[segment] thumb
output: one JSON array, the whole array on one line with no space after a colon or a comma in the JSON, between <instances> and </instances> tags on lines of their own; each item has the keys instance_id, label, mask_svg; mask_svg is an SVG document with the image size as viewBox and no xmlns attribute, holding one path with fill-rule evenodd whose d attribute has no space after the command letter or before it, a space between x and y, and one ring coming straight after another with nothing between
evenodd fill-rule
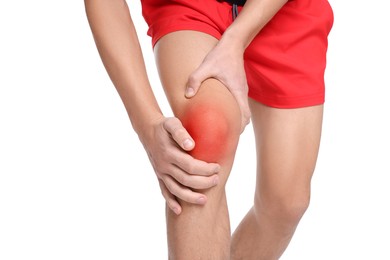
<instances>
[{"instance_id":1,"label":"thumb","mask_svg":"<svg viewBox=\"0 0 390 260\"><path fill-rule=\"evenodd\" d=\"M211 77L210 70L207 69L205 65L201 64L189 77L186 85L185 96L188 98L195 96L199 89L203 81Z\"/></svg>"},{"instance_id":2,"label":"thumb","mask_svg":"<svg viewBox=\"0 0 390 260\"><path fill-rule=\"evenodd\" d=\"M192 139L190 135L184 127L181 122L178 118L172 117L173 118L168 118L164 121L163 126L166 131L170 134L173 139L183 150L188 151L192 150L194 148L195 144L194 140Z\"/></svg>"}]
</instances>

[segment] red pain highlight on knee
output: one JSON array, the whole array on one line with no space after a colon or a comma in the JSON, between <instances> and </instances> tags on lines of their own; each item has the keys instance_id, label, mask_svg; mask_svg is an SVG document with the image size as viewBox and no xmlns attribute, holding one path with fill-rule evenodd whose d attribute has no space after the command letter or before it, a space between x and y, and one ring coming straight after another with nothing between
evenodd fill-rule
<instances>
[{"instance_id":1,"label":"red pain highlight on knee","mask_svg":"<svg viewBox=\"0 0 390 260\"><path fill-rule=\"evenodd\" d=\"M189 152L194 158L208 162L217 162L225 156L228 151L229 135L229 124L225 113L217 107L206 104L202 105L191 106L186 112L182 120L184 126L194 140L195 142L195 148Z\"/></svg>"}]
</instances>

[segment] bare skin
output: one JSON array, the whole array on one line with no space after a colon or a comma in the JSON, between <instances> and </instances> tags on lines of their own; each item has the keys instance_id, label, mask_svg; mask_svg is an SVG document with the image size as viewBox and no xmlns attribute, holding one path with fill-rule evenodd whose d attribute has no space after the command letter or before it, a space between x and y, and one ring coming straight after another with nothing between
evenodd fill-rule
<instances>
[{"instance_id":1,"label":"bare skin","mask_svg":"<svg viewBox=\"0 0 390 260\"><path fill-rule=\"evenodd\" d=\"M256 192L254 205L233 235L231 247L231 259L278 259L286 248L302 215L308 206L310 194L310 182L314 169L320 141L323 106L318 106L296 109L278 109L267 107L251 99L250 103L259 161ZM207 191L208 203L201 208L180 202L184 212L179 218L168 211L167 216L170 259L229 259L229 254L225 251L229 248L230 238L224 187L232 165L235 148L229 157L218 161L222 169L220 173L221 181L217 187ZM155 51L161 79L173 110L181 117L181 111L185 111L189 102L217 102L223 98L223 105L227 111L227 116L232 116L237 109L237 105L229 92L225 93L223 85L217 82L204 82L197 95L189 101L183 97L183 82L191 71L202 59L207 51L216 44L216 39L201 33L189 31L181 31L167 35L157 44Z\"/></svg>"},{"instance_id":2,"label":"bare skin","mask_svg":"<svg viewBox=\"0 0 390 260\"><path fill-rule=\"evenodd\" d=\"M296 109L276 109L265 106L250 99L250 106L252 113L252 121L256 138L258 168L257 173L256 192L253 207L247 214L232 236L231 259L260 260L269 260L278 259L286 249L302 216L308 207L310 198L310 182L315 166L319 147L321 132L323 109L323 105Z\"/></svg>"},{"instance_id":3,"label":"bare skin","mask_svg":"<svg viewBox=\"0 0 390 260\"><path fill-rule=\"evenodd\" d=\"M203 194L190 189L205 189L216 185L217 174L221 167L214 163L207 163L193 158L186 153L194 148L195 144L193 140L177 118L165 118L161 112L153 93L147 76L141 50L134 25L131 19L126 2L122 0L85 0L85 4L87 15L96 44L105 67L124 104L134 129L142 142L153 166L163 194L168 206L177 214L181 214L181 207L176 198L201 206L207 202L207 197ZM181 185L172 180L186 180ZM166 186L171 187L169 191Z\"/></svg>"},{"instance_id":4,"label":"bare skin","mask_svg":"<svg viewBox=\"0 0 390 260\"><path fill-rule=\"evenodd\" d=\"M204 81L197 95L191 99L186 99L184 95L186 81L191 72L200 65L204 57L216 43L216 39L208 35L192 31L179 31L165 36L158 42L155 48L156 61L158 66L161 80L171 106L176 116L182 120L186 120L185 112L189 106L199 106L204 104L212 109L219 109L219 114L215 119L225 118L229 128L229 135L225 138L232 144L223 149L228 152L215 161L222 167L218 175L220 180L218 186L204 191L208 199L207 204L201 207L179 201L183 210L181 215L177 216L168 210L167 214L169 259L229 259L230 243L230 227L224 187L232 166L241 126L239 108L234 98L224 85L214 79ZM202 129L207 133L208 129ZM215 140L221 137L216 136Z\"/></svg>"},{"instance_id":5,"label":"bare skin","mask_svg":"<svg viewBox=\"0 0 390 260\"><path fill-rule=\"evenodd\" d=\"M241 120L242 132L250 119L250 111L248 103L248 89L243 62L243 55L245 50L254 38L259 32L288 0L247 0L239 15L223 34L221 39L207 55L200 66L190 75L187 83L186 96L191 97L197 93L202 82L208 78L215 78L222 82L230 91L236 100L240 108L241 116Z\"/></svg>"},{"instance_id":6,"label":"bare skin","mask_svg":"<svg viewBox=\"0 0 390 260\"><path fill-rule=\"evenodd\" d=\"M247 89L243 64L243 53L253 38L287 0L249 0L237 19L227 30L219 42L209 35L192 31L180 31L166 35L156 44L156 57L160 76L176 118L165 118L160 111L147 78L141 51L132 21L125 0L85 0L88 17L100 55L113 82L126 108L133 126L145 148L156 173L164 197L167 203L167 222L169 254L169 259L267 259L278 259L287 246L309 202L310 192L310 182L318 152L322 120L322 106L285 110L270 108L251 100L248 107ZM235 232L231 241L229 220L225 192L225 185L232 166L236 147L240 133L248 122L251 113L256 138L258 169L254 205ZM229 130L225 140L231 142L224 150L224 155L209 160L200 153L195 153L197 143L182 125L188 118L187 111L207 106L219 112ZM205 127L206 136L215 133Z\"/></svg>"}]
</instances>

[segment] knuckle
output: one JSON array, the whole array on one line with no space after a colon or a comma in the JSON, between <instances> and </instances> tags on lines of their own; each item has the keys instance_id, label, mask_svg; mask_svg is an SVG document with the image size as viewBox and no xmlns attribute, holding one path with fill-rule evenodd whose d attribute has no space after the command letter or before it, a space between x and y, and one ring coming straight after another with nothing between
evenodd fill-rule
<instances>
[{"instance_id":1,"label":"knuckle","mask_svg":"<svg viewBox=\"0 0 390 260\"><path fill-rule=\"evenodd\" d=\"M178 127L174 129L172 134L175 140L176 139L180 139L185 137L186 135L186 131L183 127L179 126Z\"/></svg>"},{"instance_id":2,"label":"knuckle","mask_svg":"<svg viewBox=\"0 0 390 260\"><path fill-rule=\"evenodd\" d=\"M175 117L171 117L170 120L173 125L175 125L179 124L180 125L181 124L179 119Z\"/></svg>"},{"instance_id":3,"label":"knuckle","mask_svg":"<svg viewBox=\"0 0 390 260\"><path fill-rule=\"evenodd\" d=\"M172 193L173 195L174 193L174 187L172 182L168 181L167 182L167 178L164 178L164 183L168 191Z\"/></svg>"},{"instance_id":4,"label":"knuckle","mask_svg":"<svg viewBox=\"0 0 390 260\"><path fill-rule=\"evenodd\" d=\"M183 200L190 203L193 203L195 200L191 194L190 192L183 192L179 195L177 196L179 197Z\"/></svg>"},{"instance_id":5,"label":"knuckle","mask_svg":"<svg viewBox=\"0 0 390 260\"><path fill-rule=\"evenodd\" d=\"M200 167L199 168L199 172L200 170L203 174L203 175L207 176L211 176L211 175L215 174L215 173L217 169L216 165L212 164L204 163L206 164L204 164Z\"/></svg>"},{"instance_id":6,"label":"knuckle","mask_svg":"<svg viewBox=\"0 0 390 260\"><path fill-rule=\"evenodd\" d=\"M202 183L202 188L207 189L205 188L209 188L213 186L214 186L213 178L209 178L205 179Z\"/></svg>"},{"instance_id":7,"label":"knuckle","mask_svg":"<svg viewBox=\"0 0 390 260\"><path fill-rule=\"evenodd\" d=\"M181 154L177 154L173 155L173 154L169 157L168 161L169 159L169 162L175 165L180 167L180 165L183 165L183 161L182 156L179 155Z\"/></svg>"},{"instance_id":8,"label":"knuckle","mask_svg":"<svg viewBox=\"0 0 390 260\"><path fill-rule=\"evenodd\" d=\"M194 164L190 163L189 163L187 168L187 172L190 174L195 174L196 170L196 166Z\"/></svg>"},{"instance_id":9,"label":"knuckle","mask_svg":"<svg viewBox=\"0 0 390 260\"><path fill-rule=\"evenodd\" d=\"M167 118L163 121L163 125L164 129L170 128L169 127L169 125L172 120L170 119L172 118Z\"/></svg>"},{"instance_id":10,"label":"knuckle","mask_svg":"<svg viewBox=\"0 0 390 260\"><path fill-rule=\"evenodd\" d=\"M189 161L187 156L183 156L182 158L177 158L175 162L176 165L183 170L188 173L189 172L190 162L191 161Z\"/></svg>"},{"instance_id":11,"label":"knuckle","mask_svg":"<svg viewBox=\"0 0 390 260\"><path fill-rule=\"evenodd\" d=\"M205 167L204 173L205 171L206 176L210 176L214 174L215 174L215 167L211 166L206 168Z\"/></svg>"},{"instance_id":12,"label":"knuckle","mask_svg":"<svg viewBox=\"0 0 390 260\"><path fill-rule=\"evenodd\" d=\"M188 186L190 183L189 177L184 174L180 174L179 176L180 180L178 180L179 182L185 186Z\"/></svg>"},{"instance_id":13,"label":"knuckle","mask_svg":"<svg viewBox=\"0 0 390 260\"><path fill-rule=\"evenodd\" d=\"M168 131L173 128L174 130L174 126L178 123L179 120L177 118L173 117L168 117L163 123L164 129L166 129Z\"/></svg>"},{"instance_id":14,"label":"knuckle","mask_svg":"<svg viewBox=\"0 0 390 260\"><path fill-rule=\"evenodd\" d=\"M185 181L184 178L183 174L180 172L176 171L172 171L170 174L171 177L177 181L177 182L182 183Z\"/></svg>"},{"instance_id":15,"label":"knuckle","mask_svg":"<svg viewBox=\"0 0 390 260\"><path fill-rule=\"evenodd\" d=\"M185 201L188 201L187 195L186 192L185 192L181 189L177 189L173 194L177 197Z\"/></svg>"},{"instance_id":16,"label":"knuckle","mask_svg":"<svg viewBox=\"0 0 390 260\"><path fill-rule=\"evenodd\" d=\"M191 73L193 74L189 75L188 80L189 82L194 81L196 77L195 74L196 73Z\"/></svg>"},{"instance_id":17,"label":"knuckle","mask_svg":"<svg viewBox=\"0 0 390 260\"><path fill-rule=\"evenodd\" d=\"M188 85L192 86L193 88L194 86L195 85L197 81L197 77L196 74L191 74L188 78Z\"/></svg>"}]
</instances>

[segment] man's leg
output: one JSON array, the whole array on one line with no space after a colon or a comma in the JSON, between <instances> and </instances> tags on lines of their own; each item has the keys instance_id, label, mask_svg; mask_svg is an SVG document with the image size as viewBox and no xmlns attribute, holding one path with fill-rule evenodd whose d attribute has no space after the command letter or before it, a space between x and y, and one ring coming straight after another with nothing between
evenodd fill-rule
<instances>
[{"instance_id":1,"label":"man's leg","mask_svg":"<svg viewBox=\"0 0 390 260\"><path fill-rule=\"evenodd\" d=\"M296 109L279 109L271 108L250 99L252 118L256 139L258 167L257 172L257 181L254 205L233 234L231 250L232 260L244 259L249 260L269 260L278 259L286 249L301 218L309 204L311 178L315 167L320 141L322 123L323 105Z\"/></svg>"},{"instance_id":2,"label":"man's leg","mask_svg":"<svg viewBox=\"0 0 390 260\"><path fill-rule=\"evenodd\" d=\"M210 162L217 162L222 166L219 175L219 184L208 190L202 191L207 197L207 202L205 206L193 205L180 201L183 211L178 217L167 208L167 222L169 259L189 260L194 259L229 259L230 247L230 227L225 192L225 185L232 166L240 131L241 118L237 103L227 88L215 79L209 79L204 82L196 96L187 100L184 95L185 88L188 77L201 63L205 56L213 47L217 43L216 39L206 34L193 31L179 31L165 36L158 42L155 48L156 59L162 83L171 106L176 116L180 118L183 124L195 141L195 148L191 153L195 158Z\"/></svg>"}]
</instances>

